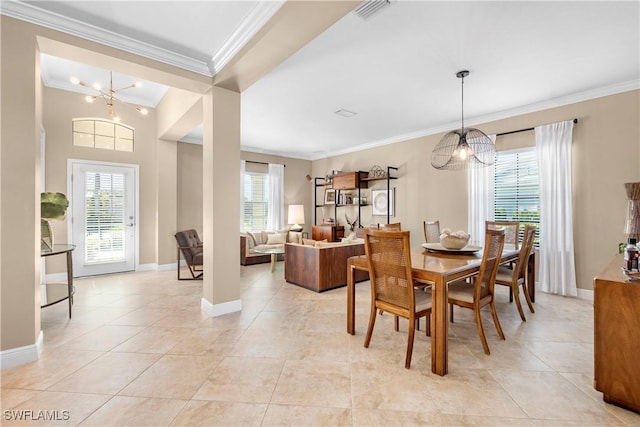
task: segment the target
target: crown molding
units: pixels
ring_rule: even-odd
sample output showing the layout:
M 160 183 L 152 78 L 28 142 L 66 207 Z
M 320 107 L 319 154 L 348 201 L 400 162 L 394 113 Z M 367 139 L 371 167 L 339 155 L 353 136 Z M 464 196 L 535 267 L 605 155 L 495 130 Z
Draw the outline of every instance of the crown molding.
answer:
M 209 63 L 209 70 L 212 76 L 221 71 L 228 63 L 266 23 L 280 8 L 286 2 L 283 0 L 275 1 L 259 1 L 256 5 L 236 29 L 225 41 L 212 57 Z
M 70 18 L 38 8 L 20 1 L 12 0 L 3 0 L 0 9 L 1 14 L 17 19 L 72 35 L 147 58 L 206 76 L 212 77 L 208 64 L 204 62 L 143 42 Z
M 465 118 L 465 124 L 473 126 L 517 116 L 527 114 L 594 99 L 640 89 L 640 79 L 638 79 L 589 90 L 515 108 L 472 118 L 469 119 Z M 459 128 L 459 122 L 453 122 L 451 123 L 437 126 L 414 132 L 374 141 L 343 149 L 327 152 L 320 156 L 315 155 L 305 159 L 314 161 L 324 158 L 347 154 L 396 143 L 449 131 L 453 129 Z

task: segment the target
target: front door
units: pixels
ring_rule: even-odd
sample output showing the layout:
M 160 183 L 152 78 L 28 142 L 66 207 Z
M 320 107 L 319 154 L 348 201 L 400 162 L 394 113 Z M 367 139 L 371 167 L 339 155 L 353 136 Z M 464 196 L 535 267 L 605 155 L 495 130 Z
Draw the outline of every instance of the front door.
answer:
M 137 217 L 136 207 L 137 167 L 128 165 L 80 161 L 70 161 L 72 174 L 71 180 L 72 186 L 72 231 L 71 242 L 77 246 L 73 254 L 73 269 L 75 277 L 131 271 L 135 270 Z

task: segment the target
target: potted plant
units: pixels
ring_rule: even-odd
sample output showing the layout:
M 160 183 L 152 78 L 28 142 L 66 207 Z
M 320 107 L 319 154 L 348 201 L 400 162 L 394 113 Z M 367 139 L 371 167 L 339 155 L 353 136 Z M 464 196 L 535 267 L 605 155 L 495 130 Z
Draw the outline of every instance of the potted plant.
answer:
M 66 196 L 62 193 L 42 192 L 41 195 L 41 249 L 46 250 L 46 249 L 50 250 L 53 248 L 54 238 L 50 223 L 50 220 L 60 220 L 64 219 L 69 202 Z

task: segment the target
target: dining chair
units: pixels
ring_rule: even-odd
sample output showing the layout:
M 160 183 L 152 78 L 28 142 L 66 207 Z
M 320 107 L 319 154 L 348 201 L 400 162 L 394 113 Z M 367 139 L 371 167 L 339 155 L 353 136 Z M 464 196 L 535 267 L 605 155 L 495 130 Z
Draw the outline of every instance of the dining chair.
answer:
M 505 232 L 505 247 L 510 248 L 517 250 L 519 249 L 519 237 L 520 225 L 519 221 L 485 221 L 485 230 L 504 228 Z
M 434 221 L 423 221 L 423 227 L 424 233 L 425 243 L 438 243 L 440 240 L 440 227 L 439 220 Z
M 483 256 L 478 274 L 474 276 L 473 284 L 463 279 L 449 284 L 448 289 L 448 301 L 450 305 L 450 319 L 453 323 L 453 309 L 454 305 L 474 310 L 476 326 L 485 352 L 488 356 L 490 352 L 483 328 L 480 309 L 489 304 L 493 320 L 500 339 L 505 339 L 496 311 L 494 295 L 495 279 L 504 245 L 505 237 L 504 229 L 494 230 L 490 229 L 485 232 L 485 243 Z
M 408 331 L 405 364 L 406 370 L 410 368 L 414 340 L 416 319 L 425 316 L 427 320 L 426 335 L 430 334 L 431 293 L 415 289 L 412 274 L 409 231 L 381 231 L 368 229 L 365 233 L 365 251 L 368 263 L 371 286 L 371 306 L 369 322 L 364 344 L 365 349 L 369 347 L 377 315 L 377 309 L 408 319 Z
M 379 224 L 379 230 L 386 231 L 401 231 L 401 223 L 399 222 L 397 223 L 383 224 Z
M 514 268 L 512 269 L 505 266 L 499 266 L 495 280 L 496 284 L 510 287 L 510 297 L 515 300 L 518 311 L 523 322 L 526 320 L 521 304 L 519 294 L 519 289 L 521 286 L 531 313 L 535 313 L 528 291 L 526 281 L 528 261 L 534 244 L 535 236 L 536 226 L 527 224 L 524 229 L 524 235 L 521 249 Z

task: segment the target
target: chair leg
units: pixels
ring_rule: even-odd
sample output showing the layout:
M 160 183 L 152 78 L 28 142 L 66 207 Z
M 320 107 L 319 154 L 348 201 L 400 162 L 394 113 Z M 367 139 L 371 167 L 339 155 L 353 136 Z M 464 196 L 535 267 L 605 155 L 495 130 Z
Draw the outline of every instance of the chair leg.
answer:
M 397 315 L 394 315 L 394 329 L 396 332 L 399 331 L 399 319 Z
M 426 317 L 426 323 L 425 330 L 426 336 L 431 336 L 431 313 L 428 313 Z
M 505 340 L 505 338 L 500 322 L 498 318 L 496 309 L 495 305 L 495 301 L 492 300 L 490 303 L 490 308 L 494 323 L 500 339 Z
M 517 284 L 515 288 L 511 287 L 510 288 L 510 289 L 514 296 L 517 308 L 521 318 L 521 320 L 526 322 L 526 318 L 523 311 L 519 295 L 519 291 L 517 286 Z
M 368 348 L 370 343 L 371 338 L 373 329 L 375 324 L 376 316 L 376 308 L 374 303 L 372 301 L 372 303 L 369 322 L 367 331 L 365 339 L 364 346 L 366 348 Z
M 478 308 L 479 309 L 474 309 L 475 319 L 477 328 L 481 341 L 485 354 L 490 355 L 490 351 L 489 348 L 484 331 L 480 314 L 480 309 Z
M 524 292 L 525 299 L 531 312 L 531 313 L 535 313 L 535 311 L 531 301 L 526 283 L 524 283 L 522 284 L 523 290 L 523 294 Z
M 454 311 L 453 309 L 454 305 L 452 304 L 450 304 L 449 310 L 450 318 L 450 322 L 453 323 L 454 323 Z
M 405 364 L 405 369 L 410 369 L 414 340 L 415 329 L 414 328 L 415 322 L 412 322 L 410 318 L 408 328 L 407 346 Z
M 509 290 L 509 301 L 510 303 L 513 302 L 513 290 L 511 287 Z

